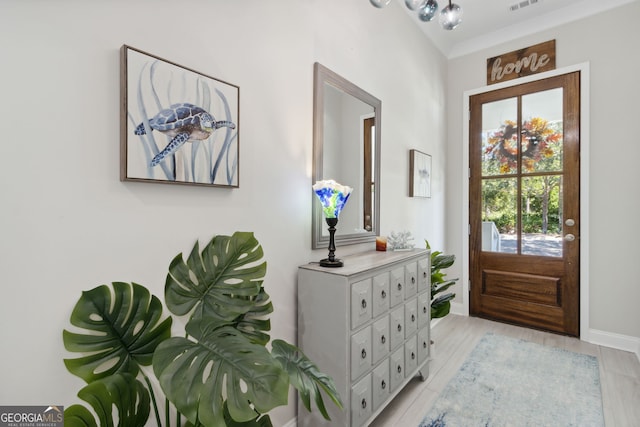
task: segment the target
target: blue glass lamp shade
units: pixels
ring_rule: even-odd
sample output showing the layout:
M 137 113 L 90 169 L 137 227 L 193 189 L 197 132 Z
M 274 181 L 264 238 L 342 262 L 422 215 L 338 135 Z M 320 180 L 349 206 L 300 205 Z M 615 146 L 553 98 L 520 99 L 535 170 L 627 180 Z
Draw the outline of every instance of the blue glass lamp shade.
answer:
M 353 189 L 348 186 L 342 185 L 333 180 L 325 180 L 321 181 L 317 181 L 313 186 L 313 190 L 320 201 L 322 205 L 325 218 L 338 218 L 340 213 L 344 207 Z
M 329 228 L 329 253 L 327 258 L 320 260 L 319 265 L 325 267 L 341 267 L 344 265 L 342 260 L 335 258 L 335 238 L 336 226 L 338 222 L 338 217 L 345 205 L 353 189 L 351 187 L 342 185 L 333 180 L 323 180 L 317 182 L 313 185 L 313 189 L 316 195 L 321 202 L 325 219 Z

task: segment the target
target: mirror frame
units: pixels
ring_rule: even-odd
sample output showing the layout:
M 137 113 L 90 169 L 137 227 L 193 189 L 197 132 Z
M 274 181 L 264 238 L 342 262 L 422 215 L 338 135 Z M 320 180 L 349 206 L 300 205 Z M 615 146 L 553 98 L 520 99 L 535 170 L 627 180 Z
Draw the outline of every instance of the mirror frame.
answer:
M 360 233 L 343 234 L 335 233 L 335 245 L 340 246 L 370 242 L 374 242 L 380 230 L 380 169 L 381 147 L 381 101 L 367 92 L 317 62 L 314 65 L 314 98 L 313 121 L 313 169 L 312 174 L 313 182 L 332 178 L 323 176 L 324 118 L 324 86 L 328 84 L 341 91 L 369 105 L 374 108 L 375 128 L 374 169 L 373 174 L 375 188 L 372 202 L 373 216 L 372 230 Z M 312 245 L 313 249 L 327 248 L 329 243 L 329 235 L 323 235 L 322 231 L 328 227 L 325 221 L 320 203 L 314 194 L 313 198 L 312 223 Z

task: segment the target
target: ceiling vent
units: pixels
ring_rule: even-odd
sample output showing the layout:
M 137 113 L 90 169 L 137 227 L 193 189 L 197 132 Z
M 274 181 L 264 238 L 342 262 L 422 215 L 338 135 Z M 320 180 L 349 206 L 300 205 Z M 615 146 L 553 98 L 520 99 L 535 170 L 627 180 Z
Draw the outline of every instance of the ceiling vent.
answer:
M 542 0 L 522 0 L 515 3 L 511 3 L 509 6 L 509 10 L 513 12 L 524 8 L 533 5 L 537 4 L 542 2 Z

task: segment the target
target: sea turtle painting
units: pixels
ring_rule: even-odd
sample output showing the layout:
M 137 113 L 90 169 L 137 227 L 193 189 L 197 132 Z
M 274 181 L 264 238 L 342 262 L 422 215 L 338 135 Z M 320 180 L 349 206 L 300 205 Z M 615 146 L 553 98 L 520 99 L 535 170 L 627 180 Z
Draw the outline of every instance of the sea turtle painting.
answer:
M 151 167 L 156 166 L 168 156 L 175 153 L 179 148 L 189 141 L 206 140 L 214 130 L 224 127 L 235 129 L 236 125 L 230 121 L 216 121 L 212 115 L 203 109 L 195 105 L 187 103 L 179 103 L 168 106 L 168 108 L 162 110 L 149 120 L 149 125 L 152 129 L 167 135 L 172 138 L 165 148 L 156 155 L 150 163 Z M 144 123 L 140 123 L 134 130 L 135 135 L 146 135 Z

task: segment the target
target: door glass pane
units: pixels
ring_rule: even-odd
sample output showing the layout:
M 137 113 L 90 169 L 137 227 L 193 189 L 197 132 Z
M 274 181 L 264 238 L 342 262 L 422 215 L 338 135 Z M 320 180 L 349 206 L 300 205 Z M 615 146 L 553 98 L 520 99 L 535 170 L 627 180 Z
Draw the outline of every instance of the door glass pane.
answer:
M 482 251 L 517 253 L 517 191 L 517 178 L 482 179 Z
M 483 104 L 482 109 L 482 251 L 517 253 L 524 255 L 562 256 L 562 211 L 563 137 L 563 91 L 561 87 L 525 95 L 520 98 L 511 98 Z
M 554 172 L 562 170 L 563 148 L 563 128 L 562 124 L 563 104 L 563 93 L 562 88 L 558 88 L 522 96 L 522 103 L 521 147 L 522 154 L 522 173 L 543 172 Z
M 485 176 L 513 174 L 517 172 L 518 142 L 517 125 L 518 120 L 517 111 L 517 97 L 503 100 L 482 104 L 482 175 Z
M 562 253 L 562 201 L 560 196 L 562 192 L 562 175 L 545 175 L 544 176 L 528 177 L 522 179 L 522 254 L 561 257 Z

